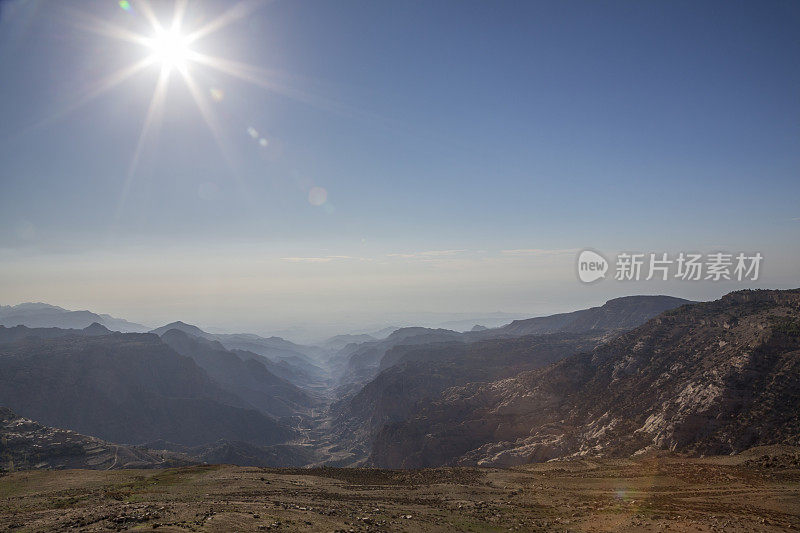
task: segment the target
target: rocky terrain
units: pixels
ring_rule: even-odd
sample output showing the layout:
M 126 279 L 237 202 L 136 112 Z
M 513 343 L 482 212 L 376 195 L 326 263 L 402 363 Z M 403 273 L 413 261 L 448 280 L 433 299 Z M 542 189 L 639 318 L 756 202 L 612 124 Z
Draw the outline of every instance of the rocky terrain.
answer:
M 568 357 L 548 367 L 490 383 L 476 383 L 448 389 L 439 400 L 421 408 L 403 422 L 387 426 L 376 437 L 371 460 L 377 466 L 414 467 L 450 464 L 507 466 L 571 456 L 630 456 L 654 450 L 669 450 L 695 454 L 729 454 L 761 444 L 799 444 L 800 435 L 800 290 L 788 291 L 739 291 L 712 302 L 687 305 L 666 313 L 629 332 L 588 352 Z
M 147 334 L 116 334 L 97 322 L 83 329 L 0 327 L 0 402 L 39 424 L 71 430 L 115 443 L 169 451 L 193 461 L 258 466 L 337 466 L 428 467 L 451 465 L 506 467 L 573 456 L 626 457 L 662 449 L 695 455 L 735 453 L 759 444 L 797 444 L 800 389 L 798 383 L 798 291 L 741 291 L 714 302 L 697 304 L 662 296 L 617 298 L 592 309 L 514 322 L 505 327 L 458 332 L 425 328 L 401 328 L 382 340 L 361 336 L 341 336 L 330 341 L 334 346 L 353 340 L 325 361 L 325 347 L 305 347 L 280 339 L 246 334 L 215 335 L 183 322 L 174 322 Z M 315 378 L 311 369 L 340 374 L 340 387 L 331 389 Z M 282 377 L 280 370 L 295 378 L 305 375 L 304 384 Z
M 606 335 L 592 332 L 581 334 L 562 334 L 540 335 L 511 339 L 494 339 L 468 343 L 454 342 L 407 346 L 398 346 L 389 350 L 383 359 L 391 359 L 391 364 L 356 394 L 333 404 L 330 409 L 334 416 L 330 425 L 331 439 L 351 453 L 350 465 L 366 459 L 374 437 L 385 425 L 403 421 L 419 407 L 437 399 L 448 388 L 473 382 L 485 382 L 514 376 L 523 371 L 542 367 L 578 352 L 592 349 L 604 339 Z
M 141 447 L 112 444 L 94 437 L 90 437 L 68 430 L 48 427 L 17 415 L 9 409 L 0 408 L 0 471 L 11 471 L 37 469 L 56 469 L 75 468 L 98 469 L 104 470 L 118 468 L 159 468 L 189 465 L 198 462 L 181 454 L 165 451 L 156 451 Z
M 0 477 L 0 529 L 20 531 L 64 531 L 153 530 L 173 532 L 198 531 L 414 532 L 491 531 L 616 531 L 731 532 L 783 532 L 800 530 L 800 468 L 773 460 L 777 457 L 798 454 L 798 448 L 773 447 L 766 450 L 754 449 L 740 456 L 690 459 L 664 454 L 632 459 L 577 459 L 506 469 L 446 468 L 410 471 L 324 468 L 279 470 L 224 466 L 198 466 L 175 469 L 94 471 L 81 470 L 13 472 Z

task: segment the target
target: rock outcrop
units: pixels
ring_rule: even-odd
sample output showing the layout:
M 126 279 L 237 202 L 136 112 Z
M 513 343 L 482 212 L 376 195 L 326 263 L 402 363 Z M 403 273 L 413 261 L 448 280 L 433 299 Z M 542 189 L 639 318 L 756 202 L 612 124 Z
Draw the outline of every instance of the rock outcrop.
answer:
M 89 469 L 146 468 L 176 467 L 194 464 L 196 461 L 182 454 L 166 451 L 156 451 L 141 447 L 112 444 L 97 438 L 82 435 L 73 431 L 45 426 L 17 415 L 10 409 L 0 407 L 0 469 L 8 471 L 34 469 L 46 469 L 80 468 Z

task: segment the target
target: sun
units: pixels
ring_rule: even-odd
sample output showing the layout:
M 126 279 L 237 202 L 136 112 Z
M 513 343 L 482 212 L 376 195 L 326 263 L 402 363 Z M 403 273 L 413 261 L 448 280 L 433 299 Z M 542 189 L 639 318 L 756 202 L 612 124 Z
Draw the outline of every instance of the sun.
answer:
M 130 16 L 123 27 L 80 10 L 73 13 L 76 26 L 86 31 L 137 45 L 143 53 L 141 58 L 94 83 L 88 92 L 83 93 L 56 115 L 67 113 L 94 99 L 151 66 L 158 66 L 159 70 L 137 142 L 126 174 L 121 203 L 127 194 L 127 189 L 136 171 L 140 157 L 147 143 L 153 140 L 153 133 L 159 129 L 170 80 L 177 78 L 183 81 L 202 118 L 206 123 L 226 160 L 231 161 L 230 150 L 218 124 L 211 104 L 221 102 L 223 93 L 218 87 L 205 87 L 195 76 L 209 69 L 273 91 L 299 98 L 291 88 L 273 80 L 274 71 L 265 71 L 254 66 L 214 56 L 194 49 L 195 43 L 235 22 L 246 18 L 255 10 L 264 4 L 263 0 L 244 0 L 230 4 L 227 10 L 198 27 L 184 28 L 184 21 L 189 5 L 189 0 L 175 0 L 172 17 L 160 10 L 161 19 L 151 7 L 150 0 L 119 0 L 118 6 Z M 202 15 L 202 6 L 192 4 Z M 259 144 L 265 147 L 267 141 L 259 138 Z M 192 16 L 190 20 L 202 20 L 203 17 Z M 140 27 L 145 28 L 146 33 L 139 32 Z
M 192 53 L 189 47 L 189 39 L 178 30 L 174 28 L 168 29 L 158 28 L 154 36 L 147 41 L 147 45 L 152 53 L 152 59 L 159 64 L 166 70 L 177 69 L 181 71 L 185 70 Z

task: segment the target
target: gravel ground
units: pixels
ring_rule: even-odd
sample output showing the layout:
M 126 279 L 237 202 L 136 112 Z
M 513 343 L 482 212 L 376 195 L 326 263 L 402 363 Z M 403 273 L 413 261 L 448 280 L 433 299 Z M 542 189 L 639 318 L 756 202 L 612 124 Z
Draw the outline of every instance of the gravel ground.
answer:
M 85 471 L 81 470 L 15 472 L 0 476 L 0 530 L 29 531 L 81 530 L 236 531 L 628 531 L 800 531 L 800 470 L 792 451 L 773 450 L 767 455 L 697 459 L 656 457 L 634 460 L 575 460 L 532 465 L 514 469 L 434 469 L 411 471 L 321 468 L 317 469 L 270 469 L 224 466 L 204 466 L 162 470 Z

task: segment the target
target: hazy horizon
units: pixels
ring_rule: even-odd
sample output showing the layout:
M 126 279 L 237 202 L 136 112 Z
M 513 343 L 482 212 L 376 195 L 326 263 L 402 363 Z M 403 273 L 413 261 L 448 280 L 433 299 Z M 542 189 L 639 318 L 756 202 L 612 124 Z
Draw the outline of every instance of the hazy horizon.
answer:
M 278 309 L 254 311 L 249 315 L 240 315 L 236 318 L 225 318 L 219 310 L 189 311 L 178 314 L 141 315 L 126 313 L 124 305 L 119 312 L 99 307 L 39 300 L 9 301 L 0 302 L 0 306 L 13 306 L 25 303 L 42 303 L 63 308 L 69 311 L 88 311 L 130 321 L 153 329 L 177 321 L 193 324 L 210 333 L 249 333 L 265 336 L 278 336 L 297 343 L 317 343 L 339 334 L 373 334 L 388 327 L 395 328 L 415 326 L 451 329 L 464 332 L 475 325 L 494 327 L 507 324 L 514 320 L 545 316 L 599 306 L 614 298 L 639 295 L 660 295 L 671 296 L 697 301 L 715 300 L 733 290 L 742 290 L 733 283 L 714 284 L 705 291 L 680 289 L 680 282 L 662 284 L 664 291 L 633 290 L 624 292 L 610 288 L 604 291 L 588 291 L 583 298 L 564 301 L 549 301 L 543 298 L 530 306 L 529 310 L 507 311 L 502 309 L 466 311 L 402 311 L 367 315 L 349 314 L 334 314 L 322 312 L 318 315 L 289 317 Z M 758 288 L 777 288 L 786 289 L 798 287 L 776 287 L 760 284 Z M 164 307 L 152 302 L 149 306 L 158 310 Z

